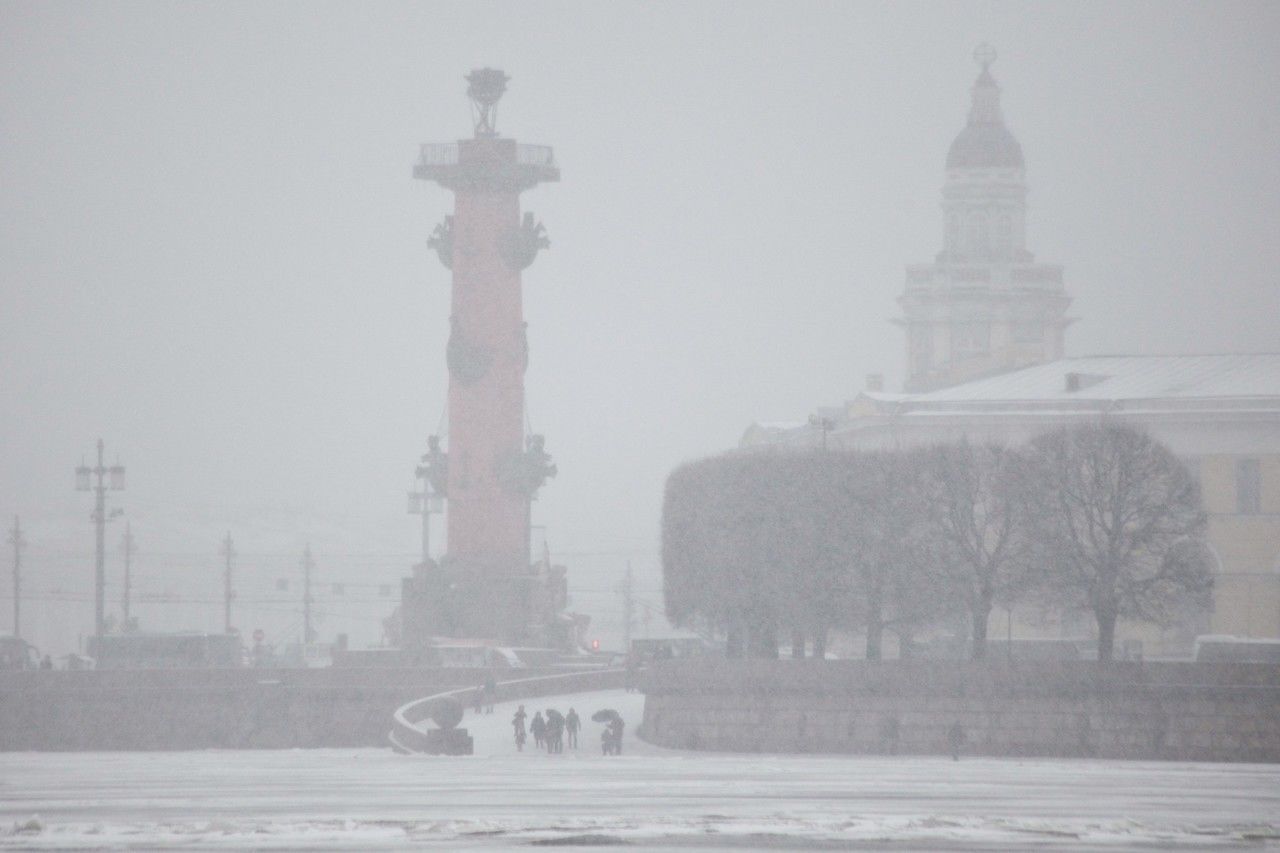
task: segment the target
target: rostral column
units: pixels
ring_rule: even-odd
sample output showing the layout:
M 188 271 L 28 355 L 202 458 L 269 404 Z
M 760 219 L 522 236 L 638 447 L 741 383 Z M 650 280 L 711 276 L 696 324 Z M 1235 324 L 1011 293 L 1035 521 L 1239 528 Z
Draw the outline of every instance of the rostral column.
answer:
M 556 472 L 539 436 L 526 436 L 523 380 L 529 356 L 522 306 L 521 273 L 549 243 L 544 230 L 531 213 L 521 214 L 519 194 L 543 182 L 560 180 L 551 147 L 519 144 L 496 133 L 496 111 L 509 79 L 500 69 L 472 70 L 466 78 L 475 121 L 474 137 L 449 144 L 424 144 L 413 177 L 435 182 L 455 193 L 454 213 L 437 226 L 428 243 L 452 274 L 450 333 L 446 351 L 449 374 L 447 450 L 435 436 L 424 462 L 430 483 L 446 497 L 447 553 L 433 577 L 430 610 L 423 629 L 434 635 L 499 639 L 505 642 L 533 642 L 553 615 L 543 612 L 546 600 L 530 561 L 530 503 L 543 483 Z

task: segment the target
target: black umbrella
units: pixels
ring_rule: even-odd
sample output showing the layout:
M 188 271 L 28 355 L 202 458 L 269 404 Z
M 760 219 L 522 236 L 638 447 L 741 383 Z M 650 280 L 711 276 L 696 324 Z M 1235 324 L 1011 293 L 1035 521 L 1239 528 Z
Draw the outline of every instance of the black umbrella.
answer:
M 621 718 L 621 716 L 616 710 L 610 709 L 602 709 L 594 713 L 591 718 L 594 722 L 601 723 L 607 723 Z

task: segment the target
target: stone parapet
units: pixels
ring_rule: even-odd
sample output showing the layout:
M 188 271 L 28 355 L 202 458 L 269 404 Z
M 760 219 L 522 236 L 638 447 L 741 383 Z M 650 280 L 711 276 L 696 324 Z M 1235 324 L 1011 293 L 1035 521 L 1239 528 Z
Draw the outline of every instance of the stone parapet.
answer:
M 498 681 L 566 672 L 564 668 L 492 670 L 466 668 L 390 669 L 327 668 L 290 670 L 280 669 L 122 670 L 6 673 L 0 680 L 0 751 L 33 750 L 142 750 L 159 749 L 361 747 L 385 746 L 391 711 L 414 698 L 449 690 L 474 690 L 491 674 Z
M 659 745 L 690 749 L 780 752 L 946 754 L 957 732 L 962 736 L 962 753 L 998 756 L 1040 756 L 1280 762 L 1280 666 L 1246 664 L 1042 662 L 1006 663 L 712 660 L 662 662 L 646 673 L 644 687 L 647 697 L 640 737 Z

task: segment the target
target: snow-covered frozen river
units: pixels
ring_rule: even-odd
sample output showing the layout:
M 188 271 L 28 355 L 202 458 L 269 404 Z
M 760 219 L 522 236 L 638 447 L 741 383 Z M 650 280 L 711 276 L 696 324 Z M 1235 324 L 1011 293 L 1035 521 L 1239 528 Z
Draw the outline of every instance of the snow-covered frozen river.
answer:
M 945 849 L 1280 849 L 1280 765 L 1225 765 L 1103 761 L 724 755 L 673 752 L 646 746 L 630 735 L 640 718 L 643 696 L 614 692 L 537 700 L 526 709 L 575 706 L 585 721 L 599 707 L 617 708 L 629 723 L 624 756 L 605 758 L 599 754 L 599 725 L 587 721 L 581 749 L 554 756 L 514 749 L 509 722 L 514 705 L 498 705 L 493 715 L 468 715 L 463 724 L 477 737 L 475 757 L 396 756 L 389 750 L 221 751 L 150 753 L 0 753 L 0 848 L 263 849 L 511 849 L 589 840 L 662 850 L 759 848 L 936 850 Z

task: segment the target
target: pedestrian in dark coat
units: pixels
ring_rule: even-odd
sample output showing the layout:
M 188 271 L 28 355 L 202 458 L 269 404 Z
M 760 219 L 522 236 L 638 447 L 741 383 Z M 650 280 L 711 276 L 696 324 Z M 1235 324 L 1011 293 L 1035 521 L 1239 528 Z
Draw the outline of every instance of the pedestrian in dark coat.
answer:
M 581 727 L 581 721 L 575 710 L 571 707 L 565 719 L 565 725 L 568 738 L 568 745 L 574 749 L 578 749 L 578 733 Z
M 622 746 L 624 723 L 621 717 L 615 717 L 609 723 L 607 729 L 610 735 L 611 746 L 613 755 L 622 755 Z
M 536 747 L 543 748 L 546 732 L 546 723 L 542 715 L 541 711 L 537 711 L 530 723 L 530 733 L 533 735 Z
M 563 751 L 563 735 L 565 723 L 565 717 L 554 709 L 547 709 L 546 714 L 546 740 L 548 753 L 559 753 Z

